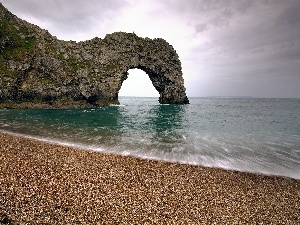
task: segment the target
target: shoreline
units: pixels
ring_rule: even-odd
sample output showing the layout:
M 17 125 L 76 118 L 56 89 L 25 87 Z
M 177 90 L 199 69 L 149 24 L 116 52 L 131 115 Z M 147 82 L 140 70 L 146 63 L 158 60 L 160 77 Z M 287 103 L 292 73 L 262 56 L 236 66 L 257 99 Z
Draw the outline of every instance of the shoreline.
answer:
M 277 174 L 275 174 L 259 171 L 241 170 L 233 168 L 228 167 L 214 166 L 208 166 L 195 163 L 190 163 L 186 161 L 167 160 L 158 158 L 159 157 L 148 157 L 126 153 L 117 153 L 112 151 L 108 151 L 108 150 L 102 147 L 93 147 L 86 145 L 73 142 L 64 141 L 58 140 L 60 139 L 47 138 L 39 137 L 39 136 L 23 134 L 15 132 L 3 130 L 0 129 L 0 133 L 27 139 L 29 139 L 49 144 L 72 148 L 79 150 L 96 152 L 102 154 L 110 154 L 118 156 L 126 157 L 130 157 L 137 158 L 142 160 L 159 161 L 170 163 L 197 166 L 207 168 L 212 168 L 230 171 L 246 173 L 272 177 L 281 177 L 291 179 L 300 180 L 300 178 L 289 175 Z
M 105 224 L 109 223 L 132 224 L 144 223 L 153 224 L 181 223 L 196 224 L 210 224 L 214 223 L 231 224 L 238 223 L 297 224 L 300 220 L 300 180 L 285 177 L 271 176 L 213 168 L 137 158 L 130 156 L 120 156 L 99 152 L 87 151 L 0 132 L 0 224 L 39 223 L 74 224 Z

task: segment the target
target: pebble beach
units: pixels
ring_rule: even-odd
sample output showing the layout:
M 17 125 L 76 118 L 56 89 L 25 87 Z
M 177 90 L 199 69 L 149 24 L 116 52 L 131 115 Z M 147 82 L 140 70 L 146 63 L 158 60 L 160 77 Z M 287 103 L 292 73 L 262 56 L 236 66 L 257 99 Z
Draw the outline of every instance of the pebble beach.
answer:
M 128 156 L 119 156 L 61 146 L 9 134 L 0 133 L 0 224 L 300 224 L 300 180 L 282 177 L 270 176 L 174 163 L 141 159 Z

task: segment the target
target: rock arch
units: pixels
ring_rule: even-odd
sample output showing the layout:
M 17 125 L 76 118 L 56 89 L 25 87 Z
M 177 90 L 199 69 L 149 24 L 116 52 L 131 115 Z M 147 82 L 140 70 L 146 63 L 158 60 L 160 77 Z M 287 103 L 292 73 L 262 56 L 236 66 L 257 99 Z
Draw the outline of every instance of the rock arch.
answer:
M 13 15 L 0 4 L 0 17 L 2 33 L 0 40 L 0 107 L 85 107 L 118 103 L 118 93 L 122 85 L 123 81 L 127 79 L 129 69 L 137 68 L 143 70 L 149 77 L 153 85 L 160 95 L 159 102 L 163 104 L 189 104 L 185 90 L 180 59 L 174 48 L 161 38 L 154 39 L 138 37 L 135 33 L 118 32 L 106 35 L 104 39 L 96 38 L 84 42 L 64 41 L 59 40 L 46 31 L 38 27 L 20 19 Z
M 160 95 L 159 100 L 160 104 L 188 104 L 189 102 L 185 92 L 184 81 L 182 75 L 182 70 L 180 61 L 178 55 L 172 46 L 162 39 L 158 39 L 140 38 L 134 34 L 118 32 L 106 36 L 106 38 L 113 39 L 115 43 L 122 43 L 124 48 L 130 50 L 125 52 L 119 53 L 120 55 L 122 64 L 117 65 L 121 69 L 117 73 L 123 74 L 120 77 L 117 91 L 119 91 L 124 80 L 126 80 L 128 76 L 128 70 L 137 68 L 145 72 L 149 77 L 153 85 Z
M 124 71 L 125 76 L 124 77 L 125 79 L 121 79 L 121 86 L 123 82 L 128 76 L 128 70 L 131 69 L 139 69 L 145 72 L 148 76 L 152 83 L 152 84 L 159 94 L 160 96 L 158 101 L 162 104 L 187 104 L 188 100 L 186 96 L 185 95 L 185 89 L 183 85 L 183 80 L 180 80 L 181 75 L 176 74 L 176 76 L 174 76 L 174 72 L 171 76 L 166 72 L 168 71 L 162 72 L 161 70 L 159 74 L 159 72 L 155 70 L 158 66 L 157 65 L 152 68 L 149 66 L 148 68 L 145 64 L 149 63 L 148 65 L 152 65 L 147 61 L 143 61 L 137 65 L 133 66 L 133 65 L 129 67 L 129 68 L 126 72 Z M 159 69 L 166 70 L 166 69 L 159 68 Z

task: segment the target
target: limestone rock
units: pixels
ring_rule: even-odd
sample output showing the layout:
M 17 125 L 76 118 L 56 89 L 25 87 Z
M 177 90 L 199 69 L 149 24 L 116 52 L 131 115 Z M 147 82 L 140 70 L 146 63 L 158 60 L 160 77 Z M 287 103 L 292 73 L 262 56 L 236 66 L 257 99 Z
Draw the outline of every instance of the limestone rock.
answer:
M 163 104 L 189 104 L 185 90 L 181 64 L 178 55 L 172 46 L 162 39 L 141 38 L 133 33 L 118 32 L 106 35 L 104 39 L 96 38 L 82 42 L 62 41 L 50 35 L 49 32 L 18 18 L 0 4 L 0 107 L 87 107 L 110 104 L 118 104 L 118 94 L 123 82 L 128 76 L 128 69 L 139 68 L 147 73 L 155 88 L 160 93 L 159 102 Z

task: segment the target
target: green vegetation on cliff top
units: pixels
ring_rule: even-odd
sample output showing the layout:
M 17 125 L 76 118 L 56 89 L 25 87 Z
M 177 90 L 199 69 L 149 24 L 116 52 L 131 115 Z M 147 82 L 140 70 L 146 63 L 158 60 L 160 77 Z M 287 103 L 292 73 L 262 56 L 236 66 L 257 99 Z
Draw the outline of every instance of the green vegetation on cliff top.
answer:
M 11 19 L 4 16 L 4 17 L 1 22 L 0 27 L 0 39 L 1 47 L 0 52 L 2 56 L 6 59 L 13 59 L 18 61 L 22 61 L 26 58 L 26 54 L 28 54 L 32 53 L 36 45 L 36 40 L 34 36 L 30 34 L 30 33 L 27 28 L 26 28 L 22 26 L 18 27 L 12 23 Z

